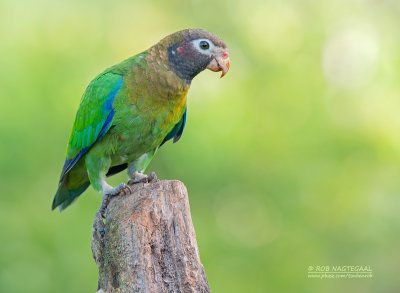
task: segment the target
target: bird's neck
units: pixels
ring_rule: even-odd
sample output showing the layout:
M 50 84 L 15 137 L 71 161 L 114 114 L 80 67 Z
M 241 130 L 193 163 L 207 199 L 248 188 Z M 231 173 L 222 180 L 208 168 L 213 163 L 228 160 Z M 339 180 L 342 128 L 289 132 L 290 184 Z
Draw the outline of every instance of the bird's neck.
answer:
M 157 91 L 163 92 L 163 98 L 171 100 L 186 98 L 186 95 L 190 87 L 191 80 L 186 80 L 181 78 L 175 71 L 171 69 L 168 56 L 167 49 L 164 44 L 157 44 L 149 49 L 146 57 L 147 65 L 148 76 L 151 76 L 153 83 L 157 84 Z

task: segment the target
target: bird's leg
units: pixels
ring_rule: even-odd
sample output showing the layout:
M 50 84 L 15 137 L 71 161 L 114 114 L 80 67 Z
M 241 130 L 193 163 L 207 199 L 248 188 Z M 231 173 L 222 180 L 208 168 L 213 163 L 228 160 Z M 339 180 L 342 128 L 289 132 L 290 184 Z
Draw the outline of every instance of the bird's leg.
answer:
M 154 155 L 157 149 L 156 147 L 155 149 L 149 152 L 144 154 L 141 156 L 136 160 L 132 162 L 128 165 L 128 176 L 132 179 L 128 181 L 128 184 L 132 185 L 138 183 L 148 183 L 152 181 L 157 181 L 157 177 L 155 173 L 153 172 L 152 171 L 150 175 L 143 174 L 144 171 L 150 162 Z M 136 171 L 139 170 L 141 171 Z
M 132 191 L 130 187 L 124 183 L 122 183 L 118 186 L 114 188 L 106 183 L 106 174 L 110 167 L 111 162 L 111 158 L 107 155 L 105 155 L 100 151 L 94 147 L 85 157 L 85 161 L 87 168 L 89 179 L 94 189 L 102 193 L 102 200 L 99 212 L 103 218 L 104 218 L 107 207 L 112 197 L 119 194 L 126 194 Z
M 106 183 L 105 179 L 103 179 L 102 184 L 102 190 L 103 188 L 102 195 L 102 200 L 101 205 L 99 209 L 99 213 L 101 214 L 104 219 L 105 217 L 105 212 L 110 201 L 113 196 L 120 195 L 120 194 L 124 195 L 132 192 L 132 190 L 127 184 L 123 183 L 122 183 L 118 186 L 114 188 Z
M 139 183 L 147 183 L 158 180 L 155 172 L 151 172 L 150 175 L 142 174 L 144 173 L 135 171 L 132 175 L 130 173 L 131 180 L 128 181 L 128 184 L 131 185 Z

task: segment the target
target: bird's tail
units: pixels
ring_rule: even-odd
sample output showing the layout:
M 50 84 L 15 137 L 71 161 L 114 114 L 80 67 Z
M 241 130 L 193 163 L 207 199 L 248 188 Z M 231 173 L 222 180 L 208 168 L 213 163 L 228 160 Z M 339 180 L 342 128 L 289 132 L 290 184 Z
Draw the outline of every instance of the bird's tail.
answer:
M 64 179 L 60 181 L 59 186 L 53 201 L 52 206 L 52 210 L 53 210 L 57 207 L 59 207 L 60 211 L 64 210 L 66 208 L 75 200 L 87 189 L 90 184 L 89 180 L 83 183 L 79 186 L 75 188 L 70 188 L 68 187 L 69 175 L 71 174 L 67 174 Z

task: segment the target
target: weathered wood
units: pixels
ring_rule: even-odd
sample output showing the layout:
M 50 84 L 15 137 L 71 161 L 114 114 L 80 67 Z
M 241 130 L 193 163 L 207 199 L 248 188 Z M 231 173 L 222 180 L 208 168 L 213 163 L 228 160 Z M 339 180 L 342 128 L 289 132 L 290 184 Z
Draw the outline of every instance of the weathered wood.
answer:
M 203 266 L 200 261 L 196 238 L 191 218 L 187 190 L 183 183 L 179 181 L 159 181 L 154 183 L 134 185 L 132 194 L 116 196 L 111 201 L 106 212 L 105 225 L 99 214 L 96 215 L 93 227 L 92 248 L 93 256 L 99 268 L 98 292 L 210 292 L 208 283 Z

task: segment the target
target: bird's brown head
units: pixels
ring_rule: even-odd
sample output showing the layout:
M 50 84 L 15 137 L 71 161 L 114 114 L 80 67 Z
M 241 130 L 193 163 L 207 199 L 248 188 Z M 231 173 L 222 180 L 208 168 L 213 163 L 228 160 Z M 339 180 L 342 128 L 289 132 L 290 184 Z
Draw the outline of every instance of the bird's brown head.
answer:
M 222 71 L 222 78 L 228 71 L 230 66 L 229 53 L 226 45 L 221 38 L 205 30 L 199 29 L 186 29 L 173 34 L 160 41 L 161 44 L 165 45 L 168 52 L 168 60 L 170 68 L 181 78 L 190 83 L 195 76 L 206 68 L 215 72 Z

